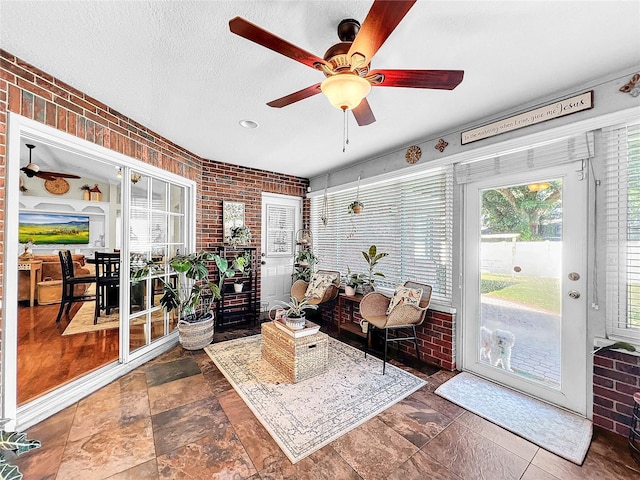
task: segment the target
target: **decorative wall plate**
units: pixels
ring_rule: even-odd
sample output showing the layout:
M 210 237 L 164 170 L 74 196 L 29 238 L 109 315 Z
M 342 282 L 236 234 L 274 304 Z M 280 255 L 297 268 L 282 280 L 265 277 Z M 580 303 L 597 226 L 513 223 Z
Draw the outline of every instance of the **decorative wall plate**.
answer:
M 53 194 L 60 195 L 64 194 L 68 192 L 70 187 L 68 182 L 63 178 L 58 177 L 54 180 L 45 180 L 44 185 L 45 189 L 49 192 Z
M 421 157 L 421 150 L 419 146 L 414 145 L 408 148 L 406 153 L 405 156 L 406 161 L 410 164 L 415 164 Z

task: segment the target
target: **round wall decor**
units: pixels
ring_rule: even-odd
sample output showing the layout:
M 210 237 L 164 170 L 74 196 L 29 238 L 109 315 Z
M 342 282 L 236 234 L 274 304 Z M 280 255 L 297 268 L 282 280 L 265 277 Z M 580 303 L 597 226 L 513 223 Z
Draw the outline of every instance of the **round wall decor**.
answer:
M 58 177 L 54 180 L 45 180 L 44 185 L 45 189 L 49 192 L 53 194 L 60 195 L 64 194 L 68 192 L 70 187 L 68 182 L 63 178 Z
M 405 158 L 408 164 L 415 164 L 421 157 L 421 150 L 419 146 L 415 145 L 408 148 L 405 155 Z

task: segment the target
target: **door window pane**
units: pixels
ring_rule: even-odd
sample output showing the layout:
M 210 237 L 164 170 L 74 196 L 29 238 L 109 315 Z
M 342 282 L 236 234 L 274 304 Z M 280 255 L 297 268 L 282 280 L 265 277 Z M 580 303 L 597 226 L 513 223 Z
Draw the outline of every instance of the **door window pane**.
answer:
M 554 388 L 560 388 L 562 303 L 561 286 L 562 261 L 562 182 L 559 178 L 523 185 L 510 185 L 481 191 L 480 274 L 480 361 Z

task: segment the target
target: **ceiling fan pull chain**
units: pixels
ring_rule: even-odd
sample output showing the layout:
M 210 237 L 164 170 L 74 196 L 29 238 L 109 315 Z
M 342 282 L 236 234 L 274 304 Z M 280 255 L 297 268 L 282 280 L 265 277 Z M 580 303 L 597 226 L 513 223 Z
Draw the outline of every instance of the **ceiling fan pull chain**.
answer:
M 346 146 L 349 144 L 348 131 L 348 120 L 347 109 L 343 107 L 343 154 L 346 150 Z

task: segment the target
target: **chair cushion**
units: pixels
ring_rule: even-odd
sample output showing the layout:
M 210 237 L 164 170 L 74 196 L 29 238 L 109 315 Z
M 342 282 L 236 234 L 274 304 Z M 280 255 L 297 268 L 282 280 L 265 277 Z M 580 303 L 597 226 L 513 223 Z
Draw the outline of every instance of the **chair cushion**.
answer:
M 327 288 L 333 283 L 335 279 L 333 274 L 314 273 L 311 278 L 309 284 L 305 293 L 305 298 L 322 298 Z
M 404 304 L 413 305 L 419 308 L 420 301 L 423 293 L 423 289 L 414 289 L 406 287 L 402 285 L 398 285 L 395 290 L 394 294 L 390 301 L 389 306 L 386 312 L 386 315 L 390 315 L 394 307 Z

